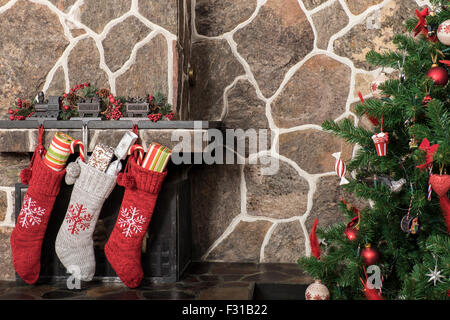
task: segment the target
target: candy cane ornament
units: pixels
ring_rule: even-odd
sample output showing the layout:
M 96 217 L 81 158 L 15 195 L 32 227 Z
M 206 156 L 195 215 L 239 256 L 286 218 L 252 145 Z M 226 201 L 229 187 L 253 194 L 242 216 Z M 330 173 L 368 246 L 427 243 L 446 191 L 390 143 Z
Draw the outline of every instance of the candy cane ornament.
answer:
M 428 193 L 427 200 L 430 201 L 431 201 L 431 196 L 432 190 L 431 183 L 430 179 L 431 181 L 432 169 L 432 165 L 430 165 L 429 170 L 429 176 L 428 189 Z
M 73 155 L 75 152 L 75 146 L 79 145 L 79 149 L 80 157 L 81 161 L 85 162 L 85 156 L 86 156 L 83 142 L 80 140 L 74 140 L 70 145 L 70 151 Z
M 139 165 L 142 163 L 145 151 L 143 147 L 138 144 L 135 144 L 129 148 L 128 155 L 134 154 L 138 153 L 137 162 L 138 166 Z
M 340 185 L 348 184 L 349 182 L 345 177 L 346 171 L 346 167 L 345 163 L 341 160 L 341 152 L 338 152 L 331 155 L 336 158 L 335 167 L 335 171 L 336 173 L 341 179 Z

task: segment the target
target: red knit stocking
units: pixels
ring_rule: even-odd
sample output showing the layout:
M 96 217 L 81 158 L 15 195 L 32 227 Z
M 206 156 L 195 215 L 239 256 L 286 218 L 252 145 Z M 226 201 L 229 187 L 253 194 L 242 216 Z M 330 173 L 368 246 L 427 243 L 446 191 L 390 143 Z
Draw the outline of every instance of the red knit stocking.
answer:
M 58 172 L 51 169 L 44 163 L 42 156 L 46 153 L 41 143 L 43 130 L 40 128 L 39 141 L 39 145 L 34 154 L 29 168 L 25 169 L 21 172 L 22 183 L 30 185 L 25 195 L 20 213 L 10 239 L 14 267 L 17 273 L 26 283 L 31 284 L 35 283 L 39 277 L 40 267 L 41 248 L 47 226 L 56 197 L 59 193 L 61 181 L 66 171 L 65 169 Z
M 143 276 L 143 272 L 141 262 L 141 251 L 142 241 L 152 217 L 157 198 L 164 180 L 167 174 L 167 170 L 162 173 L 147 170 L 137 165 L 136 160 L 132 155 L 128 160 L 127 167 L 124 174 L 119 174 L 117 181 L 118 184 L 125 187 L 125 191 L 118 218 L 111 234 L 105 246 L 105 254 L 109 262 L 123 283 L 132 289 L 139 286 Z

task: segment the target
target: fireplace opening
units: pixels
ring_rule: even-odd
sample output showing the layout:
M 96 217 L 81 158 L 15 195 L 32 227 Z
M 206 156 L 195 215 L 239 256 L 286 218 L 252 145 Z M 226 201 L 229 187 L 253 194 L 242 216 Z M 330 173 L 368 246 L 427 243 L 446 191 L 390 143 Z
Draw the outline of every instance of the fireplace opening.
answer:
M 184 165 L 175 165 L 169 162 L 168 167 L 168 174 L 160 192 L 150 224 L 143 242 L 141 260 L 144 273 L 143 281 L 168 283 L 178 281 L 191 260 L 191 213 L 190 182 L 187 172 L 190 166 Z M 57 197 L 53 208 L 44 239 L 41 252 L 41 269 L 38 283 L 51 283 L 65 281 L 70 275 L 58 259 L 55 250 L 55 242 L 57 234 L 65 216 L 73 189 L 73 185 L 67 185 L 63 178 L 60 192 Z M 105 256 L 103 248 L 115 224 L 120 208 L 124 193 L 124 187 L 116 185 L 114 189 L 103 205 L 93 236 L 96 265 L 94 280 L 109 281 L 120 281 Z M 15 185 L 15 212 L 16 222 L 20 212 L 25 194 L 28 186 L 19 183 Z M 23 283 L 25 282 L 16 274 L 16 282 Z M 67 162 L 75 161 L 75 156 L 71 156 Z

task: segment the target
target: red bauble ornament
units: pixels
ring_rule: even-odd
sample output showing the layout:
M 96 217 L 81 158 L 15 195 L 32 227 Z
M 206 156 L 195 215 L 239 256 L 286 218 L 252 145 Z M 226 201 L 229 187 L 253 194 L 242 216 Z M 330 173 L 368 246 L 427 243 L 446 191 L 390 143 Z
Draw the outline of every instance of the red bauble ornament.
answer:
M 433 80 L 435 85 L 441 86 L 445 86 L 447 84 L 448 80 L 448 73 L 445 68 L 441 67 L 436 64 L 433 64 L 431 69 L 428 71 L 426 75 Z
M 15 120 L 15 117 L 14 116 L 10 116 L 9 119 L 11 120 Z
M 372 248 L 370 244 L 367 244 L 361 251 L 361 256 L 363 260 L 364 264 L 368 265 L 372 265 L 377 263 L 379 259 L 379 253 L 377 249 L 373 248 Z
M 111 98 L 110 96 L 109 100 L 112 105 L 113 103 L 114 105 L 115 101 L 114 97 Z
M 347 227 L 344 232 L 348 240 L 353 241 L 355 241 L 357 239 L 358 235 L 358 230 L 357 230 L 353 228 L 349 228 Z
M 66 111 L 70 109 L 71 108 L 67 105 L 65 105 L 64 107 L 64 111 L 65 109 Z

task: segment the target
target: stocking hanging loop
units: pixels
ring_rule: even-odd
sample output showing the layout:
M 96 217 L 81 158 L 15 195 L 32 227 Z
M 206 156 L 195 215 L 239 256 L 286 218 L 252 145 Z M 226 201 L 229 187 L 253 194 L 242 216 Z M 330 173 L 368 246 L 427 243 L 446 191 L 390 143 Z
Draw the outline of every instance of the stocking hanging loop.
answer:
M 44 126 L 41 124 L 38 128 L 38 142 L 40 146 L 43 145 L 43 140 Z
M 29 164 L 28 168 L 24 168 L 20 173 L 20 177 L 22 184 L 28 185 L 30 182 L 32 174 L 32 170 L 33 166 L 36 156 L 37 153 L 41 158 L 45 153 L 45 149 L 43 145 L 43 140 L 44 128 L 42 124 L 38 126 L 38 144 L 33 154 Z

